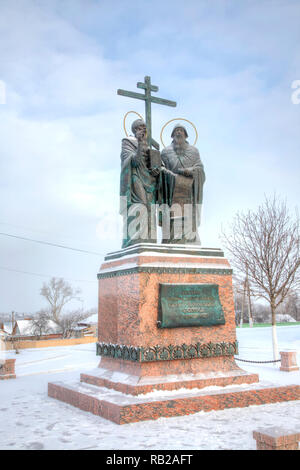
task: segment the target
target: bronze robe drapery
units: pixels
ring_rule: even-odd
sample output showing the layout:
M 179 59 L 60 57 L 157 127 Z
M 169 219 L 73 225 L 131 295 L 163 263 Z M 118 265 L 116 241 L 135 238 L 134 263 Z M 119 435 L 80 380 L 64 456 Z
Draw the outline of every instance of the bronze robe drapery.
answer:
M 124 224 L 123 241 L 122 248 L 138 243 L 145 242 L 149 242 L 156 243 L 156 223 L 155 210 L 151 210 L 151 206 L 156 204 L 159 180 L 159 178 L 154 177 L 149 171 L 147 158 L 143 158 L 138 165 L 135 159 L 137 154 L 138 146 L 138 141 L 134 136 L 122 139 L 121 162 L 120 193 L 121 199 L 120 212 L 123 216 Z M 130 227 L 137 219 L 137 214 L 139 218 L 139 224 L 135 233 L 131 233 Z M 136 212 L 137 204 L 141 204 L 146 211 L 141 214 Z
M 203 199 L 203 187 L 205 180 L 204 168 L 200 158 L 200 154 L 197 148 L 186 143 L 186 144 L 180 152 L 176 153 L 173 144 L 167 147 L 162 151 L 161 156 L 164 166 L 169 171 L 164 174 L 166 181 L 165 185 L 167 186 L 166 199 L 165 201 L 171 208 L 172 204 L 180 202 L 179 200 L 174 201 L 174 192 L 176 185 L 180 186 L 180 179 L 188 177 L 182 176 L 182 170 L 189 169 L 192 173 L 192 182 L 190 191 L 189 200 L 192 206 L 192 225 L 193 229 L 196 233 L 195 238 L 192 240 L 183 235 L 181 239 L 172 239 L 172 235 L 170 241 L 164 240 L 165 243 L 200 243 L 199 236 L 197 230 L 200 224 L 201 211 L 201 207 Z M 185 197 L 185 203 L 187 202 Z

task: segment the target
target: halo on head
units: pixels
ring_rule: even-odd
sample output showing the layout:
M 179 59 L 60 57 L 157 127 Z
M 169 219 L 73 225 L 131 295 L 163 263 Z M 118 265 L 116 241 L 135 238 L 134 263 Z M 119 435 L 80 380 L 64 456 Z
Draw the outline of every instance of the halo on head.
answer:
M 195 145 L 198 139 L 198 133 L 196 128 L 194 124 L 190 121 L 184 118 L 174 118 L 165 123 L 161 130 L 160 137 L 161 142 L 164 148 L 166 147 L 163 141 L 163 133 L 167 125 L 174 121 L 185 121 L 192 125 L 193 128 L 195 132 L 195 140 L 193 144 L 194 145 Z
M 134 111 L 128 111 L 125 115 L 123 121 L 123 127 L 127 138 L 128 136 L 128 134 L 126 128 L 126 120 L 127 116 L 131 113 L 136 114 L 140 119 L 144 120 L 142 116 L 138 113 Z

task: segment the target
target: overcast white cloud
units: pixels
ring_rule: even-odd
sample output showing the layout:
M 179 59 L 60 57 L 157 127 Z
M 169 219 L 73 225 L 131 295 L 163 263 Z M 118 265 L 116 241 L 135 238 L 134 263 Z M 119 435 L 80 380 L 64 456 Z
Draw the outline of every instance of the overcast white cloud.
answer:
M 178 101 L 177 109 L 153 106 L 154 136 L 158 141 L 161 127 L 169 119 L 180 116 L 194 121 L 199 131 L 198 145 L 205 166 L 207 177 L 204 197 L 202 241 L 205 246 L 219 246 L 218 234 L 221 226 L 239 209 L 255 207 L 264 196 L 276 190 L 293 208 L 299 200 L 299 129 L 300 106 L 291 103 L 292 81 L 300 78 L 300 6 L 298 1 L 289 0 L 259 1 L 170 1 L 125 1 L 68 0 L 64 1 L 2 0 L 0 22 L 0 79 L 6 83 L 6 105 L 0 105 L 0 126 L 1 144 L 0 231 L 64 244 L 102 253 L 120 248 L 118 206 L 120 141 L 123 136 L 122 121 L 125 112 L 133 109 L 143 114 L 143 103 L 117 96 L 116 88 L 136 89 L 136 82 L 151 74 L 153 83 L 160 87 L 159 96 Z M 96 306 L 97 290 L 96 275 L 102 256 L 88 255 L 38 245 L 1 236 L 0 267 L 89 281 L 77 283 L 83 290 L 84 306 Z M 0 270 L 1 295 L 0 311 L 34 311 L 40 307 L 39 289 L 44 278 Z M 191 143 L 194 132 L 189 128 Z

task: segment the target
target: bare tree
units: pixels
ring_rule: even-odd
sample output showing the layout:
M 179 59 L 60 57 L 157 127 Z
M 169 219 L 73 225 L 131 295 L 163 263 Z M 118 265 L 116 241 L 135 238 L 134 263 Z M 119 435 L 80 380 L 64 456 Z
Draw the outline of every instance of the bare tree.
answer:
M 300 297 L 299 293 L 295 290 L 291 290 L 288 294 L 284 301 L 281 305 L 279 311 L 282 314 L 290 315 L 294 320 L 299 321 L 300 319 Z
M 263 304 L 256 302 L 255 304 L 254 302 L 253 314 L 256 322 L 261 323 L 267 323 L 269 320 L 270 322 L 270 309 L 269 305 Z
M 68 283 L 63 279 L 54 277 L 46 284 L 45 282 L 43 285 L 40 292 L 43 297 L 49 302 L 49 316 L 56 324 L 60 325 L 62 314 L 63 309 L 66 304 L 73 300 L 79 300 L 80 289 L 75 289 Z
M 233 278 L 233 290 L 234 300 L 235 318 L 236 326 L 237 326 L 243 322 L 242 315 L 244 310 L 243 301 L 243 292 L 242 285 L 239 278 L 234 275 Z
M 72 335 L 79 322 L 87 318 L 91 315 L 91 310 L 83 311 L 82 309 L 78 309 L 67 312 L 63 310 L 66 305 L 73 300 L 79 300 L 80 289 L 75 289 L 63 279 L 52 278 L 49 282 L 44 284 L 41 290 L 41 294 L 49 303 L 49 308 L 40 312 L 40 314 L 36 320 L 36 330 L 40 331 L 46 328 L 46 325 L 49 320 L 53 320 L 59 327 L 64 338 L 70 337 Z
M 228 233 L 223 232 L 223 242 L 231 256 L 233 265 L 243 277 L 248 272 L 248 278 L 253 294 L 268 301 L 271 309 L 273 350 L 274 360 L 279 358 L 276 329 L 276 311 L 278 307 L 284 300 L 293 287 L 299 285 L 300 246 L 299 235 L 299 218 L 297 213 L 294 219 L 290 214 L 285 203 L 274 195 L 271 199 L 265 198 L 264 202 L 256 212 L 250 211 L 246 213 L 238 212 L 235 217 Z
M 61 328 L 63 337 L 66 338 L 70 337 L 74 335 L 75 328 L 77 327 L 78 323 L 88 318 L 89 314 L 88 312 L 85 312 L 81 310 L 76 310 L 63 314 L 60 319 L 60 324 L 59 324 Z
M 45 310 L 40 310 L 40 311 L 36 313 L 34 317 L 31 320 L 31 332 L 32 330 L 34 336 L 36 336 L 39 338 L 44 334 L 46 334 L 52 331 L 52 330 L 51 326 L 49 322 L 50 318 L 49 311 Z

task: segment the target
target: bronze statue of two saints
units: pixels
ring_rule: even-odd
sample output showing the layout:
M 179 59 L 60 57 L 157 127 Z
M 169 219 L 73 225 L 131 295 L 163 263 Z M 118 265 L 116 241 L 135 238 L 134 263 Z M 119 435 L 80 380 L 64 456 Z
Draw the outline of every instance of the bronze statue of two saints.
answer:
M 123 248 L 140 243 L 157 243 L 157 225 L 162 226 L 162 242 L 174 244 L 201 244 L 198 232 L 200 220 L 205 174 L 198 150 L 187 142 L 188 134 L 184 126 L 180 124 L 175 126 L 171 135 L 172 143 L 160 153 L 158 143 L 152 138 L 151 103 L 174 107 L 178 103 L 152 95 L 152 92 L 157 92 L 159 88 L 151 83 L 151 77 L 146 76 L 143 82 L 138 82 L 136 87 L 144 90 L 144 94 L 121 89 L 117 90 L 118 95 L 145 101 L 146 122 L 141 119 L 135 120 L 132 125 L 132 136 L 128 136 L 122 140 L 120 195 L 120 212 L 123 217 Z
M 123 217 L 123 248 L 139 243 L 157 243 L 157 226 L 162 226 L 162 243 L 177 244 L 200 244 L 198 229 L 200 224 L 201 209 L 203 197 L 203 187 L 205 180 L 205 174 L 198 150 L 187 142 L 188 134 L 186 128 L 180 124 L 176 125 L 171 133 L 172 143 L 161 152 L 153 149 L 147 144 L 147 131 L 145 122 L 141 119 L 133 121 L 132 128 L 133 135 L 122 139 L 120 192 L 121 202 L 120 211 Z

